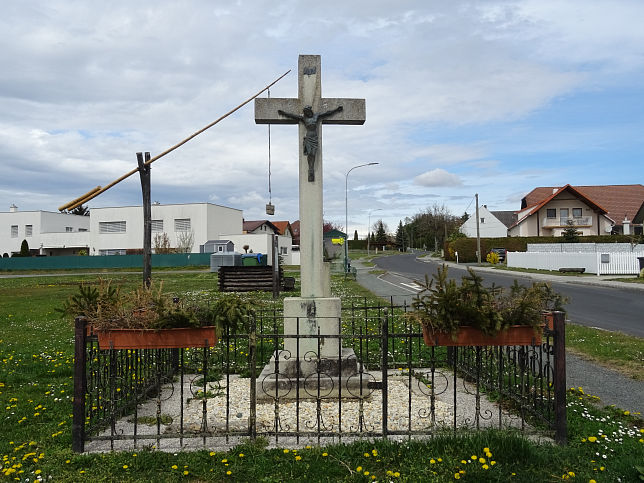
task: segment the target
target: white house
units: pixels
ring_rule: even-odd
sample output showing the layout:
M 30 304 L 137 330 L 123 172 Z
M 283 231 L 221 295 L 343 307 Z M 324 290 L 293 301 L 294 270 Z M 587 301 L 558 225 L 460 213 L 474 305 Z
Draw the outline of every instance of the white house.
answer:
M 486 205 L 482 205 L 479 209 L 479 233 L 481 238 L 500 238 L 507 237 L 508 233 L 508 228 L 512 223 L 512 217 L 516 222 L 516 216 L 514 212 L 502 211 L 489 211 Z M 473 238 L 477 237 L 476 216 L 472 216 L 458 229 L 468 237 Z
M 0 212 L 0 257 L 5 253 L 9 255 L 20 252 L 22 241 L 26 240 L 32 254 L 51 256 L 58 255 L 76 255 L 81 250 L 87 251 L 90 245 L 90 217 L 84 216 L 43 211 L 19 211 L 17 206 L 11 205 L 9 212 Z
M 243 214 L 241 210 L 208 203 L 190 203 L 186 204 L 151 205 L 152 221 L 152 238 L 165 233 L 168 237 L 171 247 L 175 247 L 188 242 L 188 252 L 199 252 L 199 247 L 209 240 L 228 238 L 221 235 L 227 233 L 242 233 Z M 90 239 L 91 255 L 106 255 L 125 254 L 129 250 L 141 250 L 143 242 L 143 214 L 141 206 L 90 208 Z
M 143 214 L 141 206 L 91 208 L 89 216 L 84 216 L 40 211 L 20 212 L 13 205 L 10 212 L 0 213 L 0 253 L 18 253 L 23 239 L 28 241 L 32 253 L 46 256 L 67 255 L 78 255 L 80 250 L 84 250 L 90 255 L 121 255 L 141 251 L 143 243 Z M 233 243 L 235 251 L 244 253 L 243 246 L 248 245 L 250 252 L 268 254 L 268 263 L 272 264 L 272 238 L 279 230 L 269 221 L 256 222 L 251 233 L 244 231 L 243 214 L 241 210 L 208 203 L 190 203 L 186 204 L 151 205 L 153 249 L 155 236 L 165 234 L 172 249 L 187 243 L 186 252 L 200 253 L 200 247 L 210 240 L 227 240 Z M 299 253 L 292 252 L 292 238 L 289 230 L 286 235 L 278 235 L 278 252 L 285 264 L 299 264 Z

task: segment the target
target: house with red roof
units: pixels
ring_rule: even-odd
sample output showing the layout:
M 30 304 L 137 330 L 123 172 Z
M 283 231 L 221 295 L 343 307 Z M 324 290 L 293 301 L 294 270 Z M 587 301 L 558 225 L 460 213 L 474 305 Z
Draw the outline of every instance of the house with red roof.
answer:
M 279 236 L 280 235 L 293 237 L 293 230 L 289 221 L 273 221 L 272 224 L 277 228 Z
M 632 234 L 642 234 L 642 219 L 644 215 L 644 186 L 640 184 L 632 185 L 574 186 L 568 185 L 561 187 L 537 187 L 522 199 L 521 208 L 517 213 L 517 220 L 508 230 L 508 236 L 559 236 L 571 225 L 575 227 L 580 235 Z
M 279 234 L 279 229 L 271 222 L 267 220 L 252 220 L 250 221 L 244 220 L 242 229 L 244 234 Z

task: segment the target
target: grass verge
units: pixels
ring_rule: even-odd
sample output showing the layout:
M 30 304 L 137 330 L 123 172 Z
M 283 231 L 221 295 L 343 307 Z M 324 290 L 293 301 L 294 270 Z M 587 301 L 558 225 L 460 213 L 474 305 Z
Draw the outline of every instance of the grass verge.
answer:
M 644 380 L 644 339 L 617 332 L 606 331 L 573 324 L 566 324 L 566 349 L 587 359 L 620 372 L 636 380 Z

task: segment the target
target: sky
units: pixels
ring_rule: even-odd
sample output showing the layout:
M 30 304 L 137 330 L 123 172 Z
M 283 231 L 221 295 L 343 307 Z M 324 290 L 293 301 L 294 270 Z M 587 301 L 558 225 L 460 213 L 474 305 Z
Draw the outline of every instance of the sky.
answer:
M 136 151 L 158 154 L 233 109 L 288 70 L 293 71 L 270 89 L 270 97 L 297 97 L 297 55 L 320 54 L 323 97 L 366 98 L 366 124 L 323 126 L 324 219 L 344 227 L 347 207 L 349 233 L 366 234 L 368 224 L 382 219 L 393 233 L 400 221 L 438 205 L 457 215 L 475 212 L 474 195 L 491 210 L 519 210 L 521 198 L 537 186 L 644 183 L 644 4 L 641 0 L 409 1 L 206 1 L 114 1 L 10 0 L 4 3 L 0 26 L 0 210 L 54 210 L 97 186 L 104 186 L 136 167 Z M 272 125 L 270 195 L 268 126 L 255 124 L 252 102 L 152 165 L 152 200 L 164 203 L 210 202 L 243 210 L 245 220 L 298 220 L 298 133 L 294 125 Z M 140 205 L 142 196 L 137 174 L 90 201 L 88 207 Z M 275 216 L 265 215 L 265 204 L 275 204 Z M 355 165 L 380 163 L 351 170 Z

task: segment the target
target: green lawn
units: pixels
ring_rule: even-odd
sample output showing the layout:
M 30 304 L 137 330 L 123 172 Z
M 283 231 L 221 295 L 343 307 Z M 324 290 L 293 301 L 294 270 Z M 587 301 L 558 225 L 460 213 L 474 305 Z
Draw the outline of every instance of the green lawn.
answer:
M 644 463 L 644 436 L 639 415 L 631 415 L 612 409 L 599 409 L 595 399 L 576 390 L 569 391 L 569 444 L 564 447 L 530 442 L 513 433 L 494 431 L 440 434 L 428 441 L 397 443 L 378 441 L 295 450 L 265 449 L 261 441 L 241 446 L 225 453 L 201 451 L 170 454 L 144 451 L 87 455 L 71 453 L 71 416 L 73 345 L 71 324 L 58 318 L 54 310 L 71 293 L 76 291 L 78 282 L 97 280 L 93 276 L 70 275 L 57 277 L 34 277 L 0 280 L 0 407 L 3 411 L 0 435 L 1 479 L 22 481 L 44 479 L 55 481 L 302 481 L 453 481 L 457 479 L 476 481 L 549 481 L 567 478 L 583 481 L 637 481 L 636 465 Z M 155 283 L 163 281 L 165 290 L 181 294 L 205 295 L 216 288 L 216 275 L 206 272 L 188 274 L 165 272 L 154 274 Z M 333 291 L 340 296 L 368 295 L 352 281 L 337 276 L 333 282 Z M 140 275 L 115 273 L 108 276 L 125 285 L 135 286 L 140 283 Z

